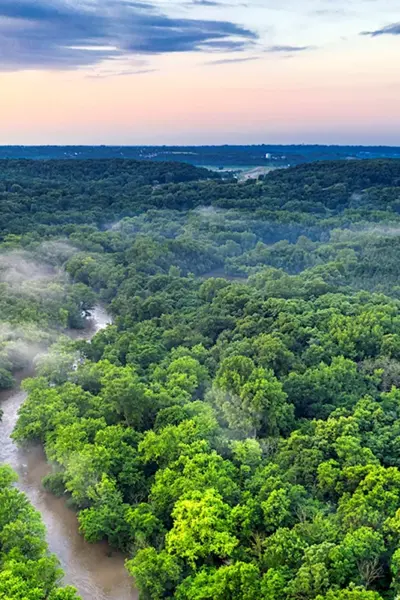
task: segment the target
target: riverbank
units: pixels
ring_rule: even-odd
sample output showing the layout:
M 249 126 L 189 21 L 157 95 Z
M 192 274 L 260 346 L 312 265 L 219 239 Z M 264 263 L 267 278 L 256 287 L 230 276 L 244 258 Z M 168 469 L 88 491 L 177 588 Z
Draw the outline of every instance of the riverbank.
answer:
M 18 411 L 26 398 L 26 393 L 19 388 L 22 380 L 33 375 L 33 369 L 27 369 L 17 374 L 17 388 L 0 393 L 0 405 L 4 413 L 0 428 L 0 462 L 9 464 L 19 475 L 18 488 L 27 495 L 32 505 L 40 512 L 47 531 L 47 540 L 50 552 L 56 554 L 65 573 L 65 583 L 75 586 L 83 600 L 136 600 L 138 596 L 132 586 L 132 580 L 124 567 L 125 557 L 120 553 L 112 552 L 107 543 L 89 544 L 79 533 L 77 517 L 75 513 L 67 507 L 65 499 L 56 497 L 43 489 L 42 478 L 52 470 L 41 447 L 18 448 L 11 437 L 18 415 Z M 76 336 L 81 339 L 90 339 L 99 331 L 111 323 L 111 318 L 102 307 L 98 306 L 93 311 L 87 327 Z

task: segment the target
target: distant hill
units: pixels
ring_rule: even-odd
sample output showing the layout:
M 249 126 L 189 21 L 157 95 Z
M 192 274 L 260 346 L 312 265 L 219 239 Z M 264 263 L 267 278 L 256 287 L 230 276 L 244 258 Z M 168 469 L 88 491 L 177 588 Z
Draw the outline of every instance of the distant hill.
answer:
M 23 179 L 33 177 L 43 180 L 56 180 L 61 183 L 66 180 L 75 182 L 90 181 L 101 181 L 105 180 L 109 183 L 121 184 L 134 183 L 141 185 L 149 185 L 171 183 L 180 183 L 211 178 L 218 179 L 218 174 L 186 163 L 168 161 L 141 161 L 129 159 L 75 159 L 72 170 L 70 161 L 55 159 L 46 159 L 36 160 L 20 158 L 16 159 L 2 159 L 0 154 L 0 178 L 16 176 Z
M 72 160 L 0 160 L 0 229 L 4 234 L 25 232 L 33 222 L 45 224 L 92 223 L 105 225 L 117 217 L 133 216 L 150 209 L 163 209 L 183 211 L 204 207 L 216 210 L 268 211 L 268 219 L 293 222 L 328 218 L 350 210 L 384 211 L 389 215 L 397 215 L 400 211 L 400 159 L 381 159 L 365 161 L 333 161 L 317 162 L 273 171 L 256 179 L 237 183 L 236 179 L 223 179 L 217 173 L 184 163 L 138 161 L 126 159 Z M 297 239 L 300 231 L 297 225 L 284 235 L 288 240 Z M 269 241 L 277 241 L 283 234 L 271 228 Z M 314 237 L 316 232 L 307 230 L 306 235 Z
M 0 146 L 0 158 L 26 158 L 38 160 L 55 159 L 71 159 L 75 160 L 91 158 L 95 159 L 110 158 L 118 158 L 159 161 L 176 161 L 219 169 L 242 169 L 260 166 L 269 166 L 282 167 L 323 160 L 343 160 L 377 158 L 400 158 L 400 147 L 387 147 L 305 145 L 225 145 L 221 146 Z

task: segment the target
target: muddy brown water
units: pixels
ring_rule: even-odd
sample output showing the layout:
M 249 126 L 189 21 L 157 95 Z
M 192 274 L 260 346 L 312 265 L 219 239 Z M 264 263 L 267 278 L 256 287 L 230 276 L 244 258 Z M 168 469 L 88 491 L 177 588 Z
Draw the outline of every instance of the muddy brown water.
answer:
M 75 586 L 83 600 L 137 600 L 138 594 L 133 587 L 133 583 L 124 566 L 125 556 L 111 550 L 107 543 L 89 544 L 79 533 L 76 514 L 67 507 L 64 499 L 57 498 L 43 489 L 42 478 L 50 471 L 42 447 L 18 448 L 10 437 L 17 420 L 19 408 L 26 399 L 26 394 L 18 386 L 12 390 L 0 393 L 0 406 L 4 412 L 0 428 L 0 462 L 9 464 L 19 475 L 18 488 L 26 494 L 34 507 L 40 512 L 47 531 L 47 540 L 50 551 L 57 555 L 65 574 L 64 583 Z M 102 307 L 96 307 L 92 312 L 88 327 L 79 337 L 88 340 L 112 321 Z M 27 369 L 18 374 L 17 381 L 18 385 L 25 378 L 33 375 L 32 369 Z

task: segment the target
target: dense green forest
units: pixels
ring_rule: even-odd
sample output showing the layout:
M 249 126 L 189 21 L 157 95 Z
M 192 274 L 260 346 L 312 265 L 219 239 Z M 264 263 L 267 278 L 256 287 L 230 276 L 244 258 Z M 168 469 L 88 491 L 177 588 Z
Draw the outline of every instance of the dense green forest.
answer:
M 400 592 L 400 281 L 400 160 L 323 162 L 275 172 L 259 180 L 242 183 L 206 177 L 208 172 L 184 165 L 122 161 L 0 162 L 0 216 L 2 243 L 1 317 L 4 322 L 39 328 L 44 336 L 82 325 L 83 316 L 98 298 L 109 306 L 115 322 L 89 341 L 62 344 L 37 366 L 37 377 L 23 383 L 29 395 L 21 410 L 14 436 L 19 443 L 41 442 L 54 469 L 43 484 L 54 493 L 63 496 L 78 511 L 81 533 L 90 541 L 105 540 L 127 554 L 127 566 L 143 600 L 314 600 L 395 600 Z M 11 274 L 20 257 L 41 266 L 37 283 L 63 292 L 36 294 L 33 300 Z M 15 367 L 10 359 L 9 336 L 4 335 L 1 352 L 4 383 Z M 0 539 L 2 572 L 11 567 Z M 29 572 L 30 562 L 41 558 L 18 555 Z M 42 591 L 34 599 L 52 598 Z M 11 477 L 5 473 L 6 491 Z
M 0 587 L 0 598 L 10 600 L 38 600 L 44 598 L 51 600 L 79 600 L 74 588 L 68 587 L 61 588 L 57 586 L 63 575 L 59 567 L 57 557 L 48 553 L 47 545 L 45 539 L 45 530 L 40 518 L 40 514 L 31 507 L 25 495 L 13 487 L 16 477 L 9 467 L 2 465 L 0 469 L 0 534 L 1 556 Z

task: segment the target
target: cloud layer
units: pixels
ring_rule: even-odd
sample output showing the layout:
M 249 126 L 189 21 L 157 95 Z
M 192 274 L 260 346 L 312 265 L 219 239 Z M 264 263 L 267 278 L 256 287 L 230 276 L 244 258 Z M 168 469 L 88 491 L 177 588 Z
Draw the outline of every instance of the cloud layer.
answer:
M 309 46 L 301 46 L 281 45 L 276 45 L 272 46 L 269 46 L 266 50 L 267 52 L 274 53 L 294 53 L 306 51 L 311 49 L 313 47 Z
M 233 51 L 242 50 L 252 45 L 258 37 L 253 31 L 229 21 L 176 18 L 169 16 L 150 3 L 129 0 L 12 0 L 0 0 L 0 70 L 33 69 L 68 69 L 97 64 L 104 60 L 137 55 L 153 55 L 165 53 L 201 51 Z
M 368 36 L 376 37 L 386 35 L 399 35 L 400 37 L 400 21 L 399 23 L 395 23 L 376 30 L 367 32 L 363 32 L 362 35 L 370 35 Z

